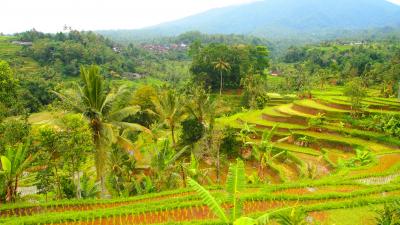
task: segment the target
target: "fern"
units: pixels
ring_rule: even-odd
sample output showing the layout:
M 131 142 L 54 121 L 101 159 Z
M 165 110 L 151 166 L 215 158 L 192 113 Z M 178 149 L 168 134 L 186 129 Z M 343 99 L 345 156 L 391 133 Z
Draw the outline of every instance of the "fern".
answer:
M 239 193 L 244 189 L 246 184 L 245 171 L 244 165 L 243 161 L 242 161 L 238 159 L 236 165 L 231 165 L 229 168 L 227 180 L 226 185 L 226 189 L 228 193 L 228 202 L 232 202 L 233 206 L 232 211 L 232 219 L 233 221 L 238 217 L 240 216 L 241 212 L 242 205 L 238 198 Z
M 212 212 L 224 222 L 227 224 L 229 224 L 229 220 L 226 215 L 223 209 L 217 202 L 213 196 L 203 187 L 194 180 L 188 177 L 187 180 L 189 184 L 200 196 L 204 203 L 206 203 Z

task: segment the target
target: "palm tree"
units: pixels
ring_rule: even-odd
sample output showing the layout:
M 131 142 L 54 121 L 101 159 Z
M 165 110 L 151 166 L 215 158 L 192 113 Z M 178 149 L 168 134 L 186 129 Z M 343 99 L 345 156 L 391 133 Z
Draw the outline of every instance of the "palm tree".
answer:
M 152 162 L 152 168 L 155 172 L 156 185 L 159 190 L 162 190 L 162 185 L 166 185 L 166 188 L 171 188 L 173 184 L 174 177 L 180 176 L 175 171 L 182 165 L 182 161 L 180 161 L 181 157 L 189 148 L 189 146 L 186 146 L 177 151 L 170 147 L 168 138 L 163 141 L 161 148 L 158 147 L 158 143 L 155 143 L 154 146 L 156 151 L 153 157 Z M 183 180 L 186 174 L 181 174 Z M 185 180 L 182 181 L 185 182 Z
M 230 71 L 231 67 L 229 63 L 225 61 L 221 58 L 219 58 L 218 61 L 214 62 L 214 69 L 220 72 L 220 95 L 222 95 L 223 81 L 223 74 L 224 70 L 226 72 Z
M 212 100 L 210 94 L 205 91 L 202 87 L 196 87 L 191 90 L 189 95 L 188 96 L 189 101 L 186 102 L 185 106 L 189 114 L 190 114 L 206 127 L 207 125 L 207 121 L 208 113 L 210 113 L 212 102 L 213 104 L 213 98 Z
M 186 105 L 187 111 L 204 125 L 205 129 L 206 148 L 211 150 L 215 147 L 216 155 L 216 169 L 217 181 L 219 184 L 220 176 L 220 148 L 215 146 L 215 141 L 217 136 L 214 128 L 216 115 L 229 110 L 227 108 L 222 106 L 220 99 L 215 99 L 211 97 L 209 93 L 202 89 L 195 89 L 190 97 L 191 101 Z
M 0 176 L 5 176 L 6 200 L 8 202 L 15 201 L 18 186 L 20 178 L 23 173 L 29 169 L 32 169 L 32 164 L 38 154 L 28 154 L 29 150 L 30 142 L 25 143 L 27 144 L 20 144 L 15 148 L 9 147 L 11 146 L 6 147 L 6 155 L 1 157 L 1 161 L 2 171 L 0 171 Z
M 168 126 L 171 132 L 172 141 L 174 148 L 176 147 L 175 130 L 176 126 L 183 120 L 185 115 L 184 106 L 182 102 L 182 98 L 173 90 L 169 90 L 162 93 L 152 100 L 155 107 L 155 112 L 159 117 L 161 124 L 164 124 Z
M 113 142 L 123 146 L 126 149 L 133 150 L 134 146 L 126 136 L 127 130 L 138 131 L 144 131 L 150 133 L 148 129 L 138 124 L 136 124 L 122 121 L 129 116 L 137 113 L 141 110 L 139 106 L 133 106 L 121 107 L 115 103 L 126 91 L 125 87 L 121 86 L 117 91 L 107 91 L 98 66 L 91 66 L 87 68 L 81 67 L 80 73 L 82 84 L 69 92 L 65 94 L 56 93 L 61 100 L 72 108 L 75 112 L 83 114 L 87 118 L 92 129 L 95 146 L 95 161 L 97 176 L 101 183 L 102 194 L 105 194 L 105 175 L 108 156 L 108 152 Z M 135 150 L 135 156 L 136 160 L 140 160 L 140 152 Z

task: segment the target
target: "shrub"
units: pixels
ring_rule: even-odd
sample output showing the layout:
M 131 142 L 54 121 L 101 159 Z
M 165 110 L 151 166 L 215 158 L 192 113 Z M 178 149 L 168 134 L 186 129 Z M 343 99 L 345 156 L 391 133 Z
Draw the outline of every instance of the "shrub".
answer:
M 318 127 L 323 125 L 326 119 L 326 118 L 325 114 L 318 113 L 315 117 L 310 118 L 308 122 L 309 126 L 311 126 Z
M 223 131 L 223 138 L 221 144 L 220 149 L 222 153 L 225 153 L 230 156 L 235 156 L 238 154 L 239 148 L 245 143 L 243 143 L 236 139 L 237 135 L 236 129 L 229 127 Z
M 400 204 L 389 204 L 391 205 L 385 204 L 383 209 L 381 210 L 376 211 L 377 215 L 375 218 L 376 222 L 377 225 L 399 225 L 400 223 Z
M 71 199 L 75 197 L 76 195 L 76 187 L 73 181 L 68 177 L 61 177 L 60 181 L 63 194 L 67 199 Z
M 346 84 L 345 87 L 343 94 L 348 97 L 351 103 L 353 112 L 358 114 L 362 107 L 362 101 L 367 95 L 366 89 L 363 84 L 363 82 L 361 78 L 354 78 Z
M 196 119 L 195 118 L 191 118 L 185 120 L 181 123 L 183 132 L 182 132 L 181 136 L 181 140 L 185 145 L 190 144 L 192 144 L 196 142 L 202 138 L 204 134 L 204 129 L 205 131 L 204 125 Z

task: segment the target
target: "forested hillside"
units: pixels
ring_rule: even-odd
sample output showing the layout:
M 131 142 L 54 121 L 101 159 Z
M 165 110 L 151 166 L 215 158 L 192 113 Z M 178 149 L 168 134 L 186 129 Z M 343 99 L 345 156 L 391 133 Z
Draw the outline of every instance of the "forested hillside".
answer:
M 399 223 L 400 159 L 400 86 L 400 42 L 398 37 L 359 40 L 341 39 L 307 44 L 271 41 L 262 37 L 240 35 L 206 34 L 194 31 L 171 37 L 162 37 L 136 42 L 128 38 L 110 39 L 96 33 L 72 30 L 51 34 L 33 30 L 0 38 L 0 224 L 14 225 L 45 224 L 57 225 L 130 224 L 183 224 L 236 225 L 297 224 L 378 225 Z
M 211 34 L 248 34 L 280 40 L 284 39 L 311 40 L 318 40 L 330 38 L 339 38 L 348 37 L 349 33 L 360 35 L 362 30 L 366 30 L 375 28 L 390 27 L 398 28 L 400 24 L 400 6 L 385 0 L 327 0 L 323 1 L 317 0 L 262 0 L 247 4 L 214 9 L 202 13 L 178 20 L 138 30 L 105 32 L 103 34 L 114 33 L 114 36 L 130 36 L 131 38 L 140 37 L 149 38 L 162 35 L 167 36 L 178 35 L 189 30 L 196 30 Z

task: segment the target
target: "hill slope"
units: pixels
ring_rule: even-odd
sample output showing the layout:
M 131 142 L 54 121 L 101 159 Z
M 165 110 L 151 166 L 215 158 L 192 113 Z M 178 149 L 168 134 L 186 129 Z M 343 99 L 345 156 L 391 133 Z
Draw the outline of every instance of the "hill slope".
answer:
M 215 9 L 179 20 L 162 24 L 133 32 L 138 35 L 175 35 L 190 30 L 197 30 L 207 33 L 218 33 L 227 34 L 231 33 L 242 34 L 250 34 L 274 37 L 307 33 L 309 35 L 325 33 L 329 31 L 349 29 L 353 30 L 362 29 L 367 29 L 386 26 L 396 26 L 400 25 L 400 6 L 384 0 L 281 0 L 265 0 L 249 4 Z

